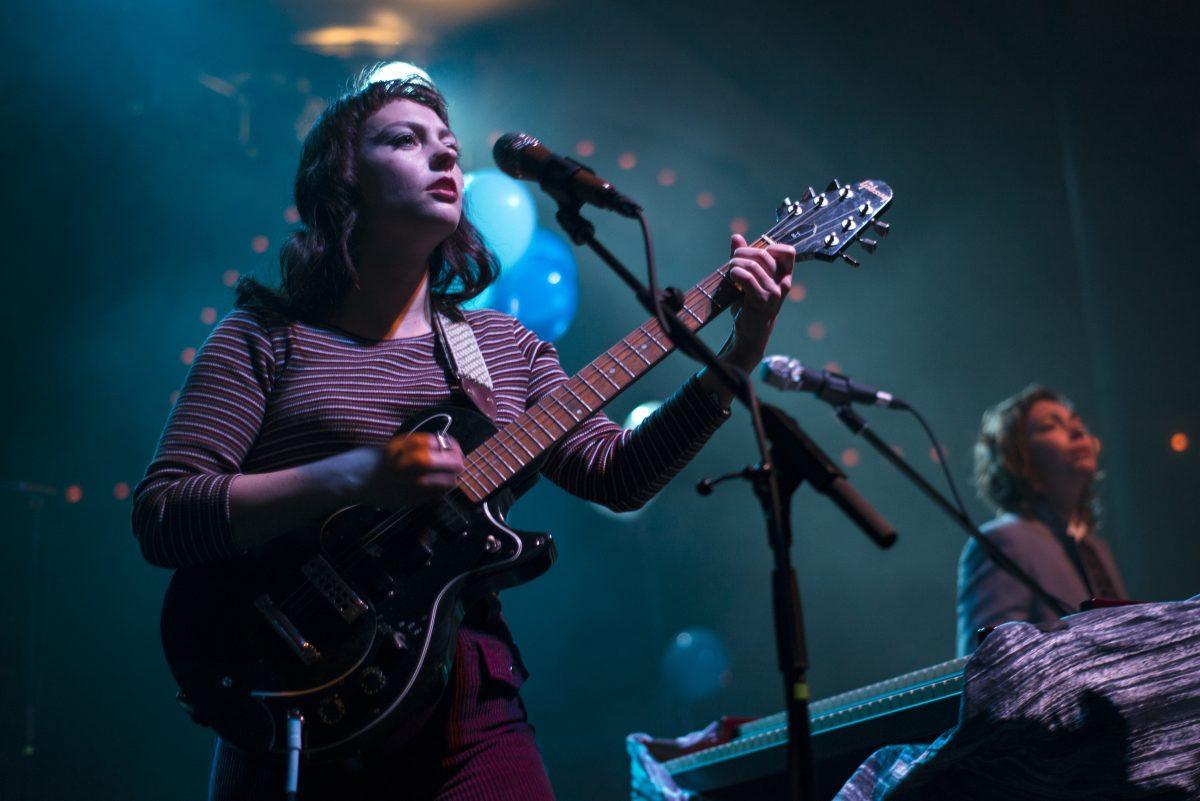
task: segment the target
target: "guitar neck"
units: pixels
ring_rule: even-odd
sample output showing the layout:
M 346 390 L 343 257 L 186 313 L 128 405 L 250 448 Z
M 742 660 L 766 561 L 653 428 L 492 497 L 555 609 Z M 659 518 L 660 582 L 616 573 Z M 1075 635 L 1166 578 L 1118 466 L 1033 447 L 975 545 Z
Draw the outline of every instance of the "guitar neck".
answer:
M 464 469 L 459 478 L 458 489 L 474 503 L 484 500 L 595 412 L 602 408 L 674 350 L 674 346 L 656 318 L 651 318 L 591 362 L 566 382 L 548 393 L 519 417 L 485 441 L 464 459 Z M 698 283 L 685 297 L 682 309 L 676 315 L 691 331 L 699 330 L 728 307 L 736 295 L 723 289 L 728 267 L 723 266 Z M 761 238 L 753 247 L 767 247 L 768 242 Z

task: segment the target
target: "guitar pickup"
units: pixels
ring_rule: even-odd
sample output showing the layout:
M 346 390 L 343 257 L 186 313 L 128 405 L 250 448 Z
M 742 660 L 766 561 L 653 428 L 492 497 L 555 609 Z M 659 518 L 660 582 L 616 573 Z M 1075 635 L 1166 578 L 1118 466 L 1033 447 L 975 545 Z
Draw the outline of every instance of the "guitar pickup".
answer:
M 342 617 L 346 623 L 352 623 L 370 608 L 365 601 L 350 587 L 324 558 L 317 556 L 302 565 L 302 571 L 308 580 Z
M 257 597 L 255 601 L 255 607 L 264 617 L 271 626 L 287 643 L 305 665 L 311 665 L 317 662 L 321 657 L 319 650 L 310 642 L 306 639 L 286 615 L 280 610 L 268 595 L 264 594 Z

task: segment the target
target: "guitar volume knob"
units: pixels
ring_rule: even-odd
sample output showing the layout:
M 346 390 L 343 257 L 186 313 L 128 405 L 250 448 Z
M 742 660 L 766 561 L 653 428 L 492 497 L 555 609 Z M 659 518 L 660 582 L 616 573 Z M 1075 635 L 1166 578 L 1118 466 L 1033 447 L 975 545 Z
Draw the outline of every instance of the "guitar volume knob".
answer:
M 339 722 L 344 718 L 346 710 L 345 704 L 336 693 L 327 697 L 320 702 L 318 706 L 318 714 L 323 723 L 327 725 L 333 725 Z
M 375 695 L 381 691 L 387 684 L 387 676 L 380 668 L 373 666 L 365 669 L 362 674 L 360 680 L 360 686 L 365 694 L 371 696 Z

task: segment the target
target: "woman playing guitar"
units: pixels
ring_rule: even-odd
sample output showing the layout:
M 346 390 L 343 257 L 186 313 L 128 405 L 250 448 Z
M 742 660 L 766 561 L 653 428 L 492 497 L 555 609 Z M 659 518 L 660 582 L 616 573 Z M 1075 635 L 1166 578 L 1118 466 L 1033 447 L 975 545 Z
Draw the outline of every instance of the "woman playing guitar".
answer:
M 275 291 L 247 278 L 239 285 L 237 308 L 217 326 L 197 355 L 135 500 L 133 527 L 147 561 L 170 568 L 233 564 L 254 550 L 287 543 L 286 535 L 351 504 L 396 509 L 445 495 L 463 467 L 463 452 L 453 439 L 428 433 L 395 434 L 418 409 L 462 397 L 439 344 L 435 316 L 440 312 L 468 322 L 494 383 L 495 424 L 506 424 L 566 379 L 554 349 L 508 315 L 490 310 L 459 312 L 457 305 L 483 291 L 499 269 L 462 209 L 463 177 L 443 98 L 428 81 L 407 79 L 369 82 L 331 104 L 305 139 L 294 194 L 302 224 L 281 249 L 282 285 Z M 463 618 L 447 690 L 428 721 L 401 746 L 371 749 L 306 768 L 299 795 L 305 799 L 401 798 L 533 801 L 554 797 L 518 692 L 526 673 L 493 597 L 471 604 Z M 697 451 L 728 414 L 729 393 L 701 371 L 635 430 L 626 432 L 599 413 L 589 418 L 550 451 L 541 472 L 579 497 L 621 510 L 644 505 Z M 722 358 L 745 372 L 757 365 L 790 282 L 795 252 L 783 244 L 757 250 L 735 235 L 730 274 L 743 291 L 742 307 Z M 218 739 L 209 795 L 215 800 L 279 797 L 285 763 L 276 755 L 251 753 Z

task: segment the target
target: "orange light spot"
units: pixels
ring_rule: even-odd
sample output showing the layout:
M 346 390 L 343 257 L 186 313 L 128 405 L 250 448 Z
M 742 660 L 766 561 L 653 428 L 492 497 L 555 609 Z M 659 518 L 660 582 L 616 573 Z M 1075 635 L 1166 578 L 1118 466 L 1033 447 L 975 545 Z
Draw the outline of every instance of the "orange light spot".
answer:
M 206 324 L 211 325 L 215 323 L 217 318 L 217 310 L 213 307 L 206 307 L 202 309 L 200 317 L 201 321 Z
M 618 158 L 618 164 L 621 169 L 626 170 L 633 169 L 637 163 L 637 159 L 635 154 L 631 152 L 624 152 Z
M 937 463 L 945 461 L 949 454 L 949 448 L 944 444 L 940 444 L 936 447 L 931 447 L 929 451 L 929 457 L 933 462 Z
M 113 486 L 113 497 L 117 500 L 122 501 L 128 499 L 130 495 L 130 487 L 128 483 L 124 482 L 119 482 Z
M 224 272 L 222 276 L 222 280 L 225 285 L 231 287 L 235 285 L 239 279 L 240 275 L 238 271 L 233 269 L 229 269 Z
M 196 353 L 196 349 L 191 347 L 185 349 L 181 352 L 180 356 L 182 363 L 186 365 L 190 365 L 193 363 Z
M 825 338 L 826 334 L 826 330 L 824 324 L 818 321 L 813 321 L 807 328 L 807 334 L 809 338 L 815 341 L 819 341 Z
M 584 157 L 589 157 L 595 154 L 595 145 L 593 141 L 585 139 L 580 141 L 576 145 L 575 150 L 578 155 Z
M 298 223 L 300 220 L 300 215 L 298 209 L 293 205 L 289 205 L 284 212 L 284 218 L 287 223 L 292 224 Z
M 83 495 L 81 487 L 77 485 L 71 485 L 66 488 L 64 492 L 64 497 L 67 503 L 73 504 L 77 503 L 82 499 Z
M 825 364 L 824 367 L 825 370 L 830 372 L 841 373 L 841 366 L 835 361 L 830 361 Z
M 731 233 L 742 235 L 745 235 L 749 228 L 748 221 L 742 217 L 735 217 L 730 222 L 730 229 Z
M 903 458 L 904 454 L 903 449 L 898 445 L 892 445 L 891 448 L 895 455 L 899 457 Z
M 712 207 L 715 203 L 715 197 L 712 192 L 704 191 L 697 195 L 696 202 L 699 207 L 707 209 Z
M 254 252 L 260 254 L 265 253 L 269 247 L 269 239 L 264 235 L 257 235 L 251 239 L 251 247 Z
M 487 138 L 487 142 L 489 147 L 494 146 L 495 144 L 503 134 L 503 132 L 496 130 L 489 132 Z
M 1175 432 L 1170 439 L 1170 446 L 1172 451 L 1179 453 L 1186 451 L 1190 443 L 1187 434 L 1180 432 Z
M 805 299 L 807 292 L 805 285 L 801 283 L 794 283 L 790 289 L 788 295 L 788 299 L 794 302 L 799 302 Z
M 844 465 L 849 468 L 856 467 L 860 461 L 860 455 L 856 448 L 846 448 L 841 454 L 841 460 Z
M 177 390 L 170 393 L 168 400 L 169 400 L 169 404 L 173 406 L 178 400 L 180 394 L 178 390 Z
M 673 186 L 676 182 L 677 178 L 677 173 L 673 170 L 668 168 L 664 168 L 659 171 L 657 178 L 658 183 L 665 187 Z

